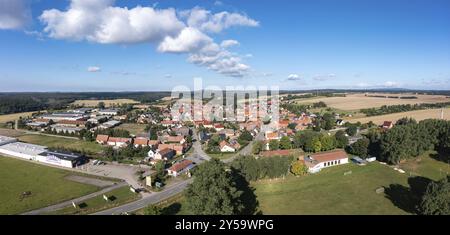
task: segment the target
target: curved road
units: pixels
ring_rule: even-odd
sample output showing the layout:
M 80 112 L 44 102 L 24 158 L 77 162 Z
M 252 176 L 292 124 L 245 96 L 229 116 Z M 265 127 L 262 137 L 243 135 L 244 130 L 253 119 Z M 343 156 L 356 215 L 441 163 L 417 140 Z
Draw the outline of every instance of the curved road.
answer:
M 117 207 L 102 211 L 92 214 L 95 215 L 118 215 L 135 211 L 146 207 L 146 206 L 160 202 L 164 200 L 182 192 L 188 185 L 188 184 L 192 182 L 192 179 L 189 179 L 170 186 L 166 188 L 160 192 L 155 192 L 148 195 L 136 201 Z

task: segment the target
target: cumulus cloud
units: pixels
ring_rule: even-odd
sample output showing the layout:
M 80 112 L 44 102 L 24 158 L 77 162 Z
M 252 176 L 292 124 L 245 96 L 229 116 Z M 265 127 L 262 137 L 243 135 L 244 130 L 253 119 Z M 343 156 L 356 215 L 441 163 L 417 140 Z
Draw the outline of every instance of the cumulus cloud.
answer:
M 24 27 L 31 19 L 31 15 L 30 4 L 29 0 L 0 0 L 0 29 L 20 29 Z
M 313 78 L 314 80 L 319 81 L 324 81 L 328 80 L 333 79 L 337 76 L 336 75 L 332 73 L 324 75 L 315 75 Z
M 114 6 L 115 0 L 72 0 L 67 10 L 63 11 L 55 9 L 45 10 L 39 18 L 45 25 L 44 31 L 50 38 L 79 41 L 87 41 L 106 44 L 156 43 L 158 52 L 167 53 L 188 54 L 188 61 L 225 75 L 236 77 L 244 76 L 250 67 L 242 62 L 240 57 L 230 52 L 226 48 L 240 44 L 234 40 L 225 40 L 219 46 L 207 33 L 217 33 L 234 26 L 259 26 L 258 22 L 244 15 L 236 13 L 222 12 L 215 14 L 198 7 L 186 11 L 178 12 L 173 8 L 159 9 L 139 6 L 132 8 L 123 8 Z
M 235 40 L 225 40 L 221 42 L 221 47 L 227 48 L 229 47 L 238 46 L 239 44 L 239 42 Z
M 101 68 L 97 66 L 91 66 L 87 68 L 87 71 L 90 72 L 95 73 L 96 72 L 100 72 L 101 70 Z
M 100 0 L 96 1 L 76 0 L 72 0 L 70 5 L 67 11 L 62 11 L 55 9 L 45 10 L 39 19 L 46 25 L 44 32 L 48 33 L 51 38 L 60 39 L 65 39 L 78 41 L 85 40 L 98 43 L 108 44 L 112 43 L 127 44 L 149 42 L 157 42 L 163 39 L 165 36 L 176 35 L 183 29 L 184 25 L 177 17 L 174 9 L 170 9 L 157 10 L 150 7 L 144 7 L 138 6 L 132 9 L 116 7 L 112 6 L 115 0 Z
M 302 78 L 297 74 L 290 74 L 289 76 L 288 74 L 287 80 L 292 81 L 300 80 Z
M 218 33 L 228 28 L 235 26 L 243 26 L 254 27 L 259 26 L 259 22 L 244 15 L 237 13 L 231 13 L 224 11 L 214 14 L 209 11 L 199 7 L 196 7 L 190 10 L 181 12 L 181 15 L 185 17 L 189 26 L 197 28 L 203 31 L 209 32 Z

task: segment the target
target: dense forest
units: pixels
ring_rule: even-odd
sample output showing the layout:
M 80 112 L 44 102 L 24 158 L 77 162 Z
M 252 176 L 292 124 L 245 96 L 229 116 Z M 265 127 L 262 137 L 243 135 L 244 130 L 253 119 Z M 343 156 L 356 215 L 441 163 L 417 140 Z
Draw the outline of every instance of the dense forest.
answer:
M 61 109 L 65 107 L 76 100 L 83 99 L 90 99 L 94 100 L 105 99 L 133 99 L 143 103 L 149 103 L 170 95 L 170 92 L 98 92 L 92 93 L 86 92 L 88 93 L 0 93 L 0 114 L 6 114 L 24 112 L 44 110 Z

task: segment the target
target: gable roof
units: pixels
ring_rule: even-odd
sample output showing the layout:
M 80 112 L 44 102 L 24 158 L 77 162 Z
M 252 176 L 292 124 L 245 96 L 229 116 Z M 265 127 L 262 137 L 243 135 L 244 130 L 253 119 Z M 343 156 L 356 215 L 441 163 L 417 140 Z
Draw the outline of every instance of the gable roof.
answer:
M 134 140 L 134 144 L 137 145 L 148 145 L 149 140 L 146 138 L 137 138 Z
M 175 164 L 168 169 L 168 170 L 172 171 L 177 172 L 181 171 L 187 168 L 191 165 L 192 165 L 193 162 L 189 160 L 184 160 L 180 162 Z
M 96 141 L 107 142 L 109 138 L 109 136 L 107 135 L 97 135 L 96 140 Z
M 314 154 L 310 155 L 309 158 L 318 163 L 323 162 L 338 160 L 346 158 L 348 158 L 348 156 L 346 152 L 344 150 L 340 149 L 336 149 L 331 151 Z

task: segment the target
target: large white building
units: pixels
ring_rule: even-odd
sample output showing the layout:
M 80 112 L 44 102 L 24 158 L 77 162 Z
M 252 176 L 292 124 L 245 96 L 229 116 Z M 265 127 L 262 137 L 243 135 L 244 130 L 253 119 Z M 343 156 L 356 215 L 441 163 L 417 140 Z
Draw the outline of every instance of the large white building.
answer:
M 35 161 L 58 166 L 72 168 L 83 163 L 85 157 L 71 153 L 65 153 L 49 151 L 46 146 L 37 145 L 20 142 L 18 143 L 16 139 L 2 136 L 0 136 L 0 154 L 11 156 L 27 160 Z
M 348 162 L 348 156 L 344 150 L 339 149 L 335 150 L 305 156 L 304 159 L 305 164 L 308 168 L 309 173 L 315 173 L 320 171 L 321 169 L 329 167 L 338 165 L 347 164 Z

